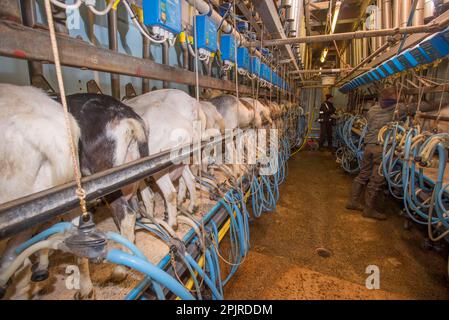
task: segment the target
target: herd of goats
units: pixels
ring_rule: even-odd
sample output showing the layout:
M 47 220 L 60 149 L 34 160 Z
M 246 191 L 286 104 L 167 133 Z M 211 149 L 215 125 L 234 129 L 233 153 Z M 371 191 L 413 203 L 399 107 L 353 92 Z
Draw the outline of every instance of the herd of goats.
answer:
M 0 84 L 0 127 L 3 137 L 0 141 L 0 204 L 73 181 L 75 177 L 74 152 L 82 176 L 90 175 L 177 147 L 181 144 L 203 141 L 240 129 L 278 128 L 277 139 L 281 142 L 289 132 L 288 127 L 295 127 L 298 118 L 303 112 L 299 105 L 286 100 L 279 103 L 265 99 L 257 99 L 226 94 L 200 101 L 177 89 L 163 89 L 149 92 L 124 101 L 105 95 L 86 93 L 73 94 L 66 97 L 69 114 L 65 113 L 61 103 L 35 87 Z M 232 162 L 233 153 L 238 153 L 237 142 L 232 139 L 218 148 L 225 150 L 232 161 L 216 163 L 204 155 L 199 164 L 179 163 L 161 171 L 150 177 L 122 188 L 118 195 L 108 198 L 107 206 L 120 235 L 131 243 L 135 243 L 136 222 L 146 219 L 163 226 L 171 235 L 176 233 L 179 223 L 186 222 L 180 218 L 180 211 L 192 214 L 198 212 L 199 202 L 198 192 L 205 191 L 201 178 L 218 187 L 219 176 L 229 183 L 235 184 L 238 179 L 249 172 L 249 164 Z M 36 226 L 5 240 L 1 243 L 0 283 L 1 293 L 5 298 L 30 299 L 30 282 L 47 279 L 49 271 L 49 249 L 39 250 L 35 255 L 17 262 L 19 247 L 31 239 L 34 235 L 62 219 Z M 94 288 L 89 276 L 89 263 L 87 259 L 78 259 L 82 281 L 76 297 L 80 299 L 93 298 Z M 112 276 L 117 281 L 125 279 L 128 269 L 119 265 L 114 268 Z M 62 217 L 76 225 L 79 219 L 80 210 Z M 163 200 L 163 216 L 158 218 L 155 212 L 156 202 Z M 261 150 L 257 147 L 256 153 L 259 157 Z M 272 139 L 268 133 L 264 139 Z M 70 145 L 70 135 L 73 141 Z

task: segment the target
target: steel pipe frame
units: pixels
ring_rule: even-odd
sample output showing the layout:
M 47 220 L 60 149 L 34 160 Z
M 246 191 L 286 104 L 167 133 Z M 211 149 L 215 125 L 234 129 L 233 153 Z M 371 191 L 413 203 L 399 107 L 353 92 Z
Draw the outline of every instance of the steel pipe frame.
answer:
M 55 217 L 66 213 L 70 210 L 77 208 L 79 205 L 79 200 L 76 194 L 76 184 L 74 181 L 69 183 L 36 193 L 5 203 L 0 206 L 0 240 Z M 197 143 L 189 145 L 185 145 L 181 150 L 176 159 L 172 159 L 172 150 L 166 151 L 131 162 L 81 179 L 83 187 L 86 192 L 86 200 L 90 201 L 106 195 L 118 190 L 125 186 L 152 175 L 173 165 L 175 160 L 178 161 L 188 158 L 200 149 L 207 147 L 212 147 L 226 140 L 222 137 L 221 139 L 211 142 L 202 142 L 199 148 Z
M 108 33 L 109 49 L 115 52 L 118 52 L 118 40 L 117 36 L 118 30 L 118 23 L 117 12 L 114 8 L 109 11 L 108 16 Z M 111 87 L 111 95 L 115 98 L 121 100 L 120 93 L 120 79 L 119 74 L 114 73 L 110 73 Z
M 191 85 L 195 85 L 195 73 L 190 71 L 157 63 L 151 60 L 134 57 L 112 51 L 108 49 L 96 47 L 77 39 L 58 34 L 57 36 L 60 53 L 61 65 L 106 72 L 179 83 Z M 15 58 L 53 63 L 53 56 L 50 49 L 50 39 L 48 31 L 35 29 L 13 22 L 0 19 L 0 55 Z M 235 83 L 207 76 L 199 75 L 199 83 L 200 87 L 232 92 L 236 91 Z M 245 94 L 253 94 L 250 86 L 239 85 L 239 92 Z M 270 94 L 265 91 L 261 95 Z
M 292 71 L 288 73 L 291 74 L 295 74 L 314 73 L 330 73 L 349 72 L 355 70 L 353 69 L 347 69 L 337 68 L 335 69 L 310 69 L 306 70 Z M 365 71 L 370 70 L 370 68 L 361 68 L 361 70 Z
M 449 24 L 449 20 L 448 18 L 438 23 L 432 22 L 426 25 L 405 27 L 376 30 L 371 30 L 350 32 L 327 35 L 318 35 L 303 37 L 268 40 L 264 41 L 264 45 L 269 46 L 276 46 L 300 43 L 308 43 L 327 42 L 341 40 L 359 39 L 372 37 L 387 36 L 393 36 L 399 34 L 406 34 L 427 33 L 441 31 Z M 249 46 L 258 46 L 260 42 L 254 41 L 249 43 Z

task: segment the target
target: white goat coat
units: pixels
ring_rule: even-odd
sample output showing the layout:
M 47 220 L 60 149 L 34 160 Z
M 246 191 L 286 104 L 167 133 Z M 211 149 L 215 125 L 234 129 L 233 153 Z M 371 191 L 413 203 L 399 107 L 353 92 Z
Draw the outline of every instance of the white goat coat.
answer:
M 0 203 L 2 203 L 56 186 L 67 182 L 73 179 L 73 167 L 62 106 L 45 94 L 42 90 L 29 86 L 18 86 L 7 84 L 0 84 L 0 130 L 3 136 L 0 140 Z M 69 116 L 73 137 L 77 148 L 80 134 L 79 128 L 73 117 Z

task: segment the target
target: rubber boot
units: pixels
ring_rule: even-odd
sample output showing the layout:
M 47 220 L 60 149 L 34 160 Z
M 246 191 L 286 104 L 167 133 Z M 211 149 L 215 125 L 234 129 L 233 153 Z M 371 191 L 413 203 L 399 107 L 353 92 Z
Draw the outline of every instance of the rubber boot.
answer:
M 378 192 L 369 188 L 367 188 L 365 195 L 365 207 L 363 211 L 363 217 L 379 220 L 386 220 L 387 218 L 385 214 L 378 212 L 375 208 L 376 199 L 378 194 Z
M 363 192 L 364 185 L 356 181 L 354 181 L 352 185 L 352 188 L 348 202 L 346 204 L 346 209 L 350 210 L 363 211 L 363 207 L 360 203 L 359 200 Z

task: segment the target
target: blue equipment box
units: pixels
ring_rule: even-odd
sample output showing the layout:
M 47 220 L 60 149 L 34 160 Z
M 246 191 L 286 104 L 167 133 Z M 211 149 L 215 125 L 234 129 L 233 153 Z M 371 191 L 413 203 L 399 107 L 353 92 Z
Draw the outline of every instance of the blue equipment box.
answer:
M 256 56 L 252 56 L 254 57 L 251 57 L 251 73 L 255 75 L 260 76 L 260 67 L 261 65 L 260 60 L 261 59 Z
M 409 51 L 406 51 L 397 56 L 398 61 L 405 67 L 405 69 L 417 67 L 418 63 L 415 58 L 411 55 Z
M 381 70 L 378 66 L 375 70 L 379 76 L 380 79 L 385 78 L 387 75 L 383 72 L 385 71 Z
M 267 67 L 265 63 L 261 63 L 260 70 L 261 70 L 260 72 L 260 76 L 263 80 L 267 80 Z
M 196 29 L 196 36 L 198 37 L 197 42 L 197 47 L 200 49 L 204 49 L 210 52 L 217 52 L 217 27 L 215 23 L 206 15 L 196 15 L 195 18 L 195 22 L 194 26 Z
M 425 64 L 433 61 L 432 60 L 432 59 L 426 54 L 424 50 L 417 45 L 417 46 L 414 47 L 410 49 L 410 53 L 413 57 L 418 63 L 419 64 Z
M 228 61 L 235 62 L 235 39 L 233 35 L 229 34 L 222 34 L 220 40 L 220 49 L 223 62 L 224 61 Z
M 390 62 L 395 66 L 399 73 L 400 72 L 401 72 L 406 69 L 406 66 L 401 63 L 398 58 L 399 57 L 394 57 L 389 60 L 389 62 Z
M 367 84 L 371 82 L 371 80 L 369 76 L 367 75 L 369 74 L 364 74 L 362 77 L 363 81 L 364 79 L 365 84 Z
M 444 57 L 449 54 L 449 28 L 444 31 L 440 33 L 435 34 L 427 38 L 419 45 L 422 50 L 433 60 L 439 59 Z M 446 33 L 447 38 L 443 35 Z
M 181 14 L 182 0 L 143 0 L 142 9 L 143 7 L 144 24 L 150 27 L 157 26 L 176 34 L 180 33 L 182 30 L 181 18 L 182 18 Z
M 386 62 L 384 62 L 381 66 L 383 69 L 387 74 L 387 76 L 392 75 L 397 72 L 395 70 L 395 69 L 393 69 L 394 67 L 395 68 L 394 65 L 393 68 L 389 65 L 388 63 L 389 61 Z
M 392 57 L 394 58 L 389 59 L 386 63 L 391 70 L 395 73 L 401 72 L 404 68 L 400 62 L 398 61 L 396 57 Z
M 239 47 L 237 50 L 237 60 L 238 68 L 244 69 L 248 71 L 250 70 L 250 59 L 249 50 L 245 47 Z

